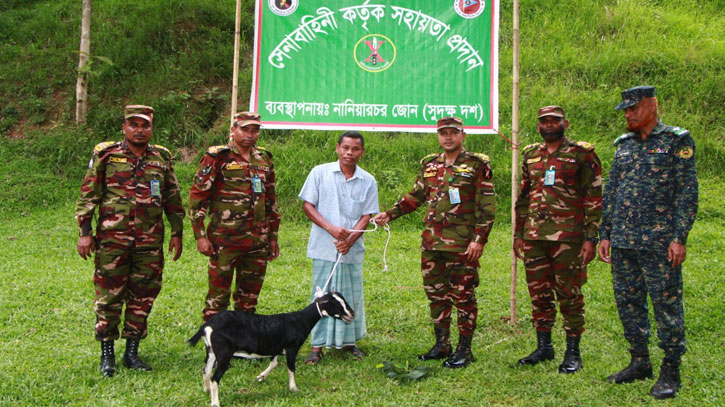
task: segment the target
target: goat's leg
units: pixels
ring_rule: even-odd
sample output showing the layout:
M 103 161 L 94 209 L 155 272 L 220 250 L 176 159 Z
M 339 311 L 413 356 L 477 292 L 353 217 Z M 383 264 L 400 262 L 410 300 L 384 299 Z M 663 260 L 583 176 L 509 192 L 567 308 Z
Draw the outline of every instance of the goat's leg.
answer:
M 217 355 L 217 365 L 213 375 L 211 378 L 210 388 L 211 398 L 211 407 L 219 407 L 219 383 L 222 377 L 230 365 L 231 356 L 233 356 L 228 352 L 222 353 L 224 354 Z
M 213 368 L 216 361 L 216 357 L 210 347 L 207 350 L 206 364 L 203 370 L 203 386 L 204 392 L 210 392 L 210 385 L 212 373 Z
M 267 376 L 278 364 L 278 357 L 279 356 L 275 355 L 266 369 L 256 377 L 256 380 L 260 382 L 264 380 Z
M 289 389 L 296 392 L 299 391 L 296 385 L 295 378 L 295 364 L 297 353 L 298 355 L 299 348 L 294 349 L 290 348 L 285 349 L 285 353 L 288 371 L 289 377 Z

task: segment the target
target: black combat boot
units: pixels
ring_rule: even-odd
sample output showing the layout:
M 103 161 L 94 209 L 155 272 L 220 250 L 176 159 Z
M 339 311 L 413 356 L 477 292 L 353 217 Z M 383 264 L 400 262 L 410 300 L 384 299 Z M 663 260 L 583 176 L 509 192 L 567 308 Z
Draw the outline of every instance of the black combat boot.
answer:
M 449 328 L 441 328 L 435 327 L 434 330 L 436 341 L 432 348 L 426 353 L 419 356 L 419 359 L 423 361 L 432 360 L 438 360 L 446 358 L 452 353 L 452 347 L 450 343 L 449 336 L 450 332 Z
M 460 335 L 458 345 L 455 353 L 448 358 L 443 364 L 442 366 L 448 368 L 460 368 L 465 367 L 472 362 L 475 361 L 471 348 L 472 335 Z
M 100 370 L 104 378 L 105 377 L 112 377 L 115 373 L 115 363 L 114 340 L 101 340 L 101 348 L 102 352 L 100 362 Z
M 518 360 L 518 365 L 535 365 L 540 362 L 554 359 L 554 350 L 551 338 L 551 332 L 541 332 L 537 331 L 537 348 L 529 355 Z
M 567 345 L 563 361 L 558 368 L 559 373 L 569 374 L 574 373 L 582 369 L 582 361 L 579 349 L 579 345 L 581 337 L 579 336 L 566 336 L 566 343 Z
M 152 370 L 152 368 L 146 364 L 139 358 L 138 353 L 140 339 L 136 339 L 128 338 L 126 341 L 126 347 L 123 359 L 123 363 L 127 368 L 134 369 L 138 369 L 146 371 Z
M 622 370 L 609 376 L 607 379 L 610 382 L 618 384 L 632 382 L 636 380 L 651 379 L 653 378 L 653 372 L 651 363 L 649 357 L 648 349 L 646 347 L 642 348 L 636 348 L 631 350 L 631 360 L 628 366 Z
M 679 365 L 675 363 L 664 361 L 660 369 L 660 374 L 658 379 L 651 389 L 650 394 L 656 399 L 674 398 L 681 385 L 680 377 Z

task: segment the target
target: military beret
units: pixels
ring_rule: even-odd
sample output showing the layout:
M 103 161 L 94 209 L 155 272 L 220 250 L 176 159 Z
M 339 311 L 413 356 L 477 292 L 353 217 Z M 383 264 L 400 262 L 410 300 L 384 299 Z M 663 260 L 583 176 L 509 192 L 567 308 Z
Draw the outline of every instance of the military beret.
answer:
M 614 108 L 618 110 L 621 109 L 625 109 L 629 107 L 633 106 L 639 102 L 644 99 L 649 98 L 655 97 L 655 88 L 652 86 L 639 86 L 627 89 L 621 92 L 622 102 Z
M 151 123 L 153 122 L 153 118 L 154 110 L 152 107 L 141 105 L 126 105 L 124 111 L 124 118 L 128 119 L 132 117 L 139 117 L 144 119 Z
M 253 124 L 260 125 L 261 127 L 260 117 L 261 117 L 258 113 L 254 112 L 241 112 L 234 115 L 234 122 L 235 126 L 242 127 Z
M 438 120 L 437 125 L 437 130 L 445 128 L 455 128 L 462 131 L 463 129 L 463 120 L 460 118 L 452 116 L 444 117 Z
M 543 107 L 538 110 L 538 118 L 546 117 L 547 116 L 551 116 L 563 118 L 565 117 L 565 112 L 563 108 L 559 106 L 553 105 Z

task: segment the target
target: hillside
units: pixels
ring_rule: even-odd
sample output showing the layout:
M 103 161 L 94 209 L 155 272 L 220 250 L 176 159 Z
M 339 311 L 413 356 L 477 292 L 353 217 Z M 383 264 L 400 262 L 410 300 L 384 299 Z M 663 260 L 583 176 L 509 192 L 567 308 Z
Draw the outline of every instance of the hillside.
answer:
M 94 58 L 91 81 L 88 123 L 80 127 L 73 125 L 75 77 L 80 26 L 80 1 L 7 0 L 0 5 L 0 131 L 2 139 L 0 171 L 0 212 L 59 204 L 72 199 L 94 143 L 120 137 L 120 107 L 129 102 L 150 104 L 157 109 L 154 142 L 170 147 L 177 155 L 181 182 L 187 184 L 199 152 L 208 145 L 225 142 L 232 74 L 234 1 L 222 0 L 160 0 L 140 3 L 111 0 L 93 4 L 91 55 L 109 58 L 113 66 Z M 611 141 L 625 129 L 621 113 L 613 110 L 622 89 L 643 83 L 657 86 L 663 120 L 690 129 L 698 144 L 698 168 L 705 185 L 724 195 L 718 181 L 725 170 L 725 122 L 720 118 L 725 99 L 725 14 L 722 1 L 648 1 L 644 0 L 548 1 L 521 1 L 521 145 L 536 141 L 534 113 L 540 105 L 556 103 L 566 107 L 571 122 L 570 137 L 595 143 L 607 169 L 612 155 Z M 264 132 L 260 141 L 277 155 L 280 198 L 286 218 L 295 219 L 302 217 L 294 198 L 309 167 L 332 158 L 333 133 L 289 130 Z M 438 147 L 428 135 L 394 134 L 370 134 L 367 154 L 361 164 L 381 180 L 381 205 L 386 205 L 410 186 L 418 159 Z M 467 149 L 485 152 L 492 157 L 501 216 L 508 216 L 510 181 L 510 148 L 504 140 L 493 136 L 468 137 Z M 512 36 L 510 2 L 502 4 L 500 34 L 500 131 L 510 136 Z M 240 89 L 240 110 L 247 106 L 250 83 L 254 1 L 243 1 Z M 723 216 L 721 209 L 707 208 L 705 213 Z

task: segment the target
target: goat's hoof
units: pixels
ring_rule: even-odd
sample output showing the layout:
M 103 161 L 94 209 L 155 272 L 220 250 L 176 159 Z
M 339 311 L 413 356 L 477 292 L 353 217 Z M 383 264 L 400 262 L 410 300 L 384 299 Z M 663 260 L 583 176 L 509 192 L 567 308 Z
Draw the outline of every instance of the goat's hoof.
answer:
M 299 389 L 296 387 L 290 387 L 290 391 L 295 392 L 299 392 Z
M 265 380 L 266 376 L 260 375 L 256 377 L 256 380 L 259 382 L 261 382 Z

